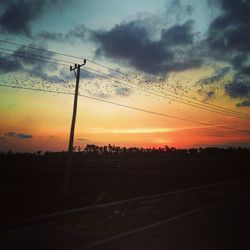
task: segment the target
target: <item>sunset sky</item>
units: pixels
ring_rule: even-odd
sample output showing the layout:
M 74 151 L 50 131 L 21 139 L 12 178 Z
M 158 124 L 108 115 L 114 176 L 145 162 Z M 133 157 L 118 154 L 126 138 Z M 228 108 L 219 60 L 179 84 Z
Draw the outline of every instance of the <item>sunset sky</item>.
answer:
M 241 130 L 250 130 L 250 0 L 136 0 L 56 0 L 0 0 L 0 86 L 0 101 L 0 151 L 14 151 L 23 152 L 67 150 L 72 113 L 75 74 L 69 70 L 69 64 L 82 63 L 82 59 L 55 54 L 57 52 L 88 59 L 86 65 L 82 67 L 80 86 L 80 94 L 97 99 L 92 99 L 79 96 L 75 135 L 75 144 L 83 147 L 87 144 L 147 147 L 162 147 L 166 145 L 173 147 L 200 147 L 217 146 L 221 147 L 236 146 L 250 147 L 250 134 Z M 114 105 L 106 102 L 112 102 L 164 115 L 159 115 Z M 31 91 L 36 88 L 43 91 Z M 228 127 L 222 129 L 217 126 Z

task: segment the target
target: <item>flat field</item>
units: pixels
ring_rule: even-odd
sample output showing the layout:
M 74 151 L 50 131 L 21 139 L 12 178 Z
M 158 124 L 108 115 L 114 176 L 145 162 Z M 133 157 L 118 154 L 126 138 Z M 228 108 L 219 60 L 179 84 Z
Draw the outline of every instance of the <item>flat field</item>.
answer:
M 30 161 L 4 161 L 1 165 L 0 185 L 1 208 L 3 212 L 0 215 L 0 220 L 4 224 L 35 216 L 46 214 L 71 208 L 81 207 L 142 196 L 167 192 L 202 185 L 224 181 L 247 176 L 250 176 L 249 157 L 234 157 L 230 158 L 226 157 L 220 158 L 221 157 L 196 158 L 184 159 L 173 158 L 169 159 L 101 159 L 75 160 L 72 168 L 70 186 L 70 193 L 67 199 L 62 199 L 60 195 L 65 172 L 65 161 L 61 160 L 53 161 L 46 161 L 37 159 Z

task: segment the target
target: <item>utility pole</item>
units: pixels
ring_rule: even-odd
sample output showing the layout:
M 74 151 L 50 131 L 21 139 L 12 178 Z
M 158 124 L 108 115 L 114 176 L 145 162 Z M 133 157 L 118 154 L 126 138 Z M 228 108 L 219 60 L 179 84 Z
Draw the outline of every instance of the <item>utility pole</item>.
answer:
M 67 158 L 65 175 L 62 189 L 62 193 L 63 197 L 67 197 L 67 196 L 69 193 L 69 187 L 70 179 L 72 164 L 73 149 L 74 139 L 75 123 L 76 119 L 77 107 L 78 95 L 80 76 L 80 68 L 86 64 L 86 60 L 85 58 L 83 64 L 75 64 L 74 67 L 70 66 L 70 71 L 74 71 L 74 73 L 76 77 L 76 82 L 75 91 L 73 108 L 73 112 L 71 126 L 69 142 L 68 149 L 68 154 Z

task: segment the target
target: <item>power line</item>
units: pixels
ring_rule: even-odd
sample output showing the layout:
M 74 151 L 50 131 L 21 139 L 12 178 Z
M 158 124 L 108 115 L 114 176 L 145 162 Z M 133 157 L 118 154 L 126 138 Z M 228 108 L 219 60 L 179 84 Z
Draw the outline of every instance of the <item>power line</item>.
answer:
M 56 64 L 69 67 L 70 65 L 59 63 L 46 60 L 40 59 L 36 57 L 28 57 L 21 55 L 13 54 L 5 52 L 0 51 L 1 54 L 10 55 L 10 56 L 24 58 L 32 60 L 36 60 L 49 63 Z
M 65 53 L 61 53 L 50 50 L 43 49 L 34 47 L 21 44 L 7 41 L 5 40 L 1 40 L 0 38 L 0 42 L 10 44 L 17 46 L 29 48 L 35 50 L 43 51 L 44 52 L 48 52 L 63 56 L 70 57 L 72 58 L 84 60 L 82 59 L 85 59 L 77 56 L 70 55 Z
M 204 110 L 209 111 L 215 113 L 221 114 L 227 116 L 231 116 L 240 119 L 250 120 L 250 117 L 245 117 L 224 111 L 223 111 L 216 109 L 212 109 L 208 107 L 203 107 L 198 105 L 198 103 L 196 106 L 196 103 L 192 104 L 192 101 L 190 104 L 188 100 L 188 104 L 186 101 L 179 98 L 180 99 L 179 101 L 177 97 L 175 98 L 170 98 L 164 95 L 151 92 L 151 91 L 146 89 L 142 89 L 142 91 L 143 91 L 150 94 L 164 98 L 166 98 L 172 101 L 178 102 L 186 105 L 198 108 Z M 111 76 L 102 72 L 98 70 L 93 69 L 88 67 L 84 67 L 89 70 L 91 70 L 102 74 L 104 74 L 102 75 L 97 74 L 91 72 L 91 74 L 95 75 L 102 78 L 110 80 L 110 78 L 109 77 L 117 78 L 115 76 Z M 141 88 L 136 84 L 128 82 L 133 85 L 134 85 L 138 88 Z M 115 82 L 120 83 L 122 82 L 115 81 Z M 90 71 L 84 70 L 82 70 L 88 72 Z M 103 76 L 104 75 L 106 75 L 106 76 Z
M 164 95 L 165 96 L 157 94 L 156 94 L 150 90 L 143 89 L 143 91 L 157 96 L 169 99 L 169 100 L 177 102 L 194 107 L 204 110 L 228 116 L 232 116 L 241 119 L 245 119 L 250 120 L 249 118 L 239 116 L 223 111 L 225 112 L 215 109 L 217 110 L 212 110 L 206 107 L 201 107 L 197 106 L 196 103 L 192 102 L 191 103 L 193 103 L 196 105 L 191 104 L 189 100 L 187 104 L 185 101 L 187 101 L 182 99 L 179 100 L 175 98 L 173 99 L 168 97 Z M 24 57 L 22 58 L 37 60 L 46 62 L 53 63 L 53 62 L 41 59 L 36 56 L 38 55 L 34 55 L 29 53 L 24 53 L 16 52 L 19 54 L 10 54 L 11 56 Z M 87 67 L 84 68 L 95 71 L 108 76 L 111 77 L 115 78 L 120 79 L 120 78 L 110 75 L 106 74 L 105 73 L 98 70 L 97 70 Z M 75 63 L 73 62 L 63 60 L 59 60 L 51 58 L 52 57 L 38 56 L 44 58 L 45 58 L 56 61 L 71 63 Z M 138 86 L 138 85 L 134 83 L 127 81 L 128 83 L 136 86 L 137 88 Z M 12 51 L 15 52 L 15 50 L 0 48 L 8 51 Z M 60 62 L 60 65 L 68 66 L 70 65 L 61 64 Z M 1 52 L 0 50 L 0 53 L 8 54 L 9 53 Z M 100 75 L 97 76 L 101 77 Z M 168 96 L 172 97 L 171 95 Z M 28 56 L 28 57 L 26 56 L 27 54 Z
M 4 48 L 0 47 L 1 50 L 9 51 L 14 52 L 16 53 L 11 55 L 21 54 L 30 56 L 34 57 L 38 57 L 48 59 L 57 61 L 62 62 L 73 64 L 76 62 L 74 62 L 68 61 L 54 58 L 46 56 L 41 55 L 33 54 L 27 52 L 17 51 L 12 49 Z
M 1 42 L 14 45 L 17 46 L 21 46 L 45 52 L 50 52 L 55 54 L 69 57 L 83 60 L 83 58 L 76 56 L 70 55 L 65 53 L 61 53 L 49 50 L 42 49 L 29 46 L 12 42 L 7 41 L 5 40 L 1 40 L 0 38 L 0 42 Z M 205 104 L 216 108 L 226 110 L 233 113 L 245 116 L 248 116 L 248 114 L 247 114 L 229 109 L 221 106 L 209 103 L 202 100 L 197 99 L 195 100 L 203 104 Z M 110 70 L 117 73 L 121 74 L 125 76 L 133 79 L 138 80 L 136 77 L 129 75 L 119 71 L 112 68 L 96 62 L 88 59 L 88 61 L 92 63 Z M 169 90 L 165 88 L 166 91 L 173 93 L 178 96 L 178 95 L 175 91 Z M 189 96 L 181 94 L 183 95 L 180 96 L 183 96 L 191 100 L 193 100 L 193 98 Z M 123 78 L 122 80 L 124 80 Z
M 112 68 L 96 62 L 88 59 L 88 61 L 94 64 L 102 67 L 107 69 L 125 76 L 131 79 L 131 78 L 138 81 L 139 80 L 135 77 L 128 74 L 124 73 Z M 198 102 L 199 102 L 204 105 L 205 104 L 219 109 L 223 109 L 231 112 L 236 113 L 243 115 L 247 115 L 248 117 L 248 114 L 232 110 L 221 106 L 210 103 L 207 102 L 196 98 L 195 100 Z M 189 95 L 182 94 L 178 94 L 174 91 L 169 89 L 163 88 L 168 92 L 170 92 L 176 95 L 176 96 L 180 95 L 179 96 L 187 98 L 193 101 L 193 97 L 187 96 Z M 127 80 L 120 78 L 122 80 L 127 81 Z
M 165 117 L 175 119 L 184 121 L 198 124 L 203 125 L 225 129 L 237 131 L 239 132 L 250 133 L 250 131 L 248 130 L 244 130 L 230 127 L 222 125 L 216 125 L 211 123 L 203 122 L 198 121 L 184 118 L 180 117 L 173 116 L 144 109 L 127 105 L 114 102 L 95 97 L 87 96 L 88 95 L 77 94 L 81 97 L 94 100 L 101 102 L 106 103 L 117 106 L 134 110 L 142 112 L 151 114 Z M 33 88 L 7 85 L 0 84 L 0 87 L 14 88 L 28 90 L 44 92 L 60 94 L 63 94 L 74 95 L 74 93 L 60 91 L 46 90 L 39 89 Z
M 45 90 L 38 88 L 25 87 L 14 85 L 8 85 L 0 84 L 0 87 L 12 88 L 16 89 L 29 90 L 34 91 L 45 92 L 50 93 L 59 94 L 74 95 L 74 93 L 61 91 L 49 90 Z
M 210 107 L 206 105 L 202 104 L 200 104 L 192 100 L 193 101 L 186 100 L 186 99 L 175 96 L 157 91 L 156 90 L 146 89 L 144 88 L 142 91 L 161 97 L 166 98 L 172 101 L 178 102 L 183 104 L 191 106 L 205 110 L 213 112 L 218 113 L 229 116 L 233 116 L 242 119 L 250 119 L 250 116 L 247 114 L 242 114 L 232 110 L 230 111 L 225 110 L 217 108 Z M 84 67 L 87 69 L 100 73 L 109 77 L 115 78 L 120 80 L 125 81 L 140 88 L 141 88 L 139 85 L 134 83 L 127 80 L 125 80 L 116 76 L 110 75 L 103 72 L 99 70 L 93 69 L 89 67 Z M 175 99 L 170 99 L 173 98 Z
M 206 108 L 205 110 L 213 112 L 212 110 L 207 110 L 210 109 L 212 108 L 210 107 L 205 106 L 207 105 L 211 106 L 217 109 L 216 113 L 221 112 L 237 115 L 234 117 L 241 118 L 246 117 L 250 118 L 248 114 L 236 111 L 226 108 L 214 104 L 208 103 L 202 100 L 197 99 L 195 100 L 201 103 L 201 104 L 194 102 L 192 97 L 185 95 L 180 95 L 192 100 L 190 101 L 186 100 L 181 97 L 182 99 L 182 103 L 188 105 L 188 104 L 183 102 L 184 101 L 188 102 L 188 103 L 192 102 L 196 106 L 192 105 L 189 106 L 191 106 L 201 108 L 197 106 L 196 105 L 200 105 Z M 29 48 L 40 51 L 53 53 L 55 54 L 69 57 L 83 60 L 83 58 L 63 53 L 56 52 L 54 51 L 37 48 L 25 45 L 7 41 L 3 40 L 0 39 L 0 42 L 11 44 L 16 46 L 20 46 Z M 136 77 L 129 75 L 114 69 L 101 64 L 93 61 L 91 60 L 87 60 L 90 62 L 97 65 L 113 71 L 114 72 L 118 73 L 130 78 L 130 79 L 134 79 L 138 80 Z M 177 97 L 174 97 L 170 95 L 165 93 L 165 95 L 168 95 L 174 98 L 178 98 L 178 94 L 174 91 L 169 90 L 165 89 L 166 91 L 174 93 Z M 121 80 L 126 81 L 132 84 L 132 83 L 127 80 L 121 79 L 123 78 L 115 77 Z M 161 94 L 163 93 L 155 90 L 146 90 L 149 91 L 157 92 Z M 54 59 L 50 58 L 53 60 L 56 60 L 61 61 L 58 59 Z M 74 62 L 64 61 L 69 63 L 73 63 Z M 102 72 L 100 73 L 104 74 L 106 73 Z M 133 84 L 138 86 L 137 84 L 133 83 Z M 155 94 L 151 92 L 150 94 Z M 177 100 L 173 100 L 171 101 L 175 101 Z M 228 114 L 223 114 L 226 115 Z
M 178 117 L 173 116 L 160 113 L 140 108 L 127 105 L 109 101 L 95 97 L 88 96 L 80 94 L 78 95 L 81 97 L 82 97 L 95 100 L 98 101 L 110 104 L 122 107 L 139 111 L 152 114 L 166 117 L 184 121 L 189 122 L 195 123 L 208 126 L 215 127 L 219 128 L 232 130 L 246 133 L 250 133 L 250 131 L 248 130 L 243 130 L 225 126 L 221 125 L 217 125 L 210 123 L 197 121 L 189 119 Z

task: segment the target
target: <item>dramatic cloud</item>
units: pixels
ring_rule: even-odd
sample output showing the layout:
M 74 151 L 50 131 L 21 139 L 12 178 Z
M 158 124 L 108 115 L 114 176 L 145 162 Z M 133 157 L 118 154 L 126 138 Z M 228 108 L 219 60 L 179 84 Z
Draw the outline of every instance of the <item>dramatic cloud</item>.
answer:
M 250 48 L 250 36 L 248 35 L 250 31 L 250 5 L 249 1 L 222 0 L 219 3 L 222 10 L 222 14 L 217 17 L 211 24 L 209 29 L 208 36 L 207 40 L 212 52 L 217 54 L 217 59 L 231 60 L 232 64 L 236 69 L 242 66 L 249 56 Z
M 27 47 L 23 46 L 17 49 L 13 54 L 18 60 L 22 65 L 22 69 L 25 71 L 29 71 L 34 73 L 33 74 L 35 77 L 36 75 L 40 77 L 45 78 L 48 80 L 54 81 L 58 81 L 60 80 L 59 76 L 55 75 L 51 76 L 46 72 L 52 71 L 57 69 L 57 65 L 49 63 L 50 59 L 48 58 L 53 58 L 55 54 L 53 52 L 45 51 L 46 49 L 46 45 L 29 44 Z M 38 50 L 30 49 L 33 47 L 34 47 L 40 50 Z M 36 59 L 39 58 L 39 60 Z
M 31 22 L 35 20 L 41 16 L 42 10 L 42 9 L 44 2 L 43 0 L 38 0 L 34 1 L 30 0 L 19 0 L 15 1 L 9 1 L 8 4 L 5 2 L 1 4 L 0 3 L 0 7 L 5 7 L 4 11 L 0 17 L 0 27 L 1 27 L 3 31 L 10 33 L 19 34 L 31 35 L 31 30 L 30 26 Z
M 217 0 L 218 5 L 222 11 L 220 15 L 212 22 L 209 28 L 207 40 L 212 55 L 217 60 L 226 62 L 231 64 L 234 71 L 234 78 L 232 82 L 225 86 L 225 90 L 232 98 L 247 98 L 243 102 L 236 105 L 239 107 L 246 106 L 250 99 L 250 68 L 249 64 L 250 52 L 250 1 L 221 0 Z
M 5 1 L 1 0 L 0 7 L 2 11 L 0 15 L 0 31 L 5 32 L 12 34 L 20 34 L 30 36 L 32 36 L 32 32 L 31 25 L 35 20 L 39 19 L 46 10 L 56 6 L 57 10 L 59 6 L 65 6 L 73 0 L 13 0 Z
M 166 30 L 162 30 L 162 41 L 167 43 L 165 44 L 169 46 L 180 45 L 188 45 L 193 43 L 194 39 L 194 34 L 192 33 L 192 29 L 193 21 L 190 20 L 188 21 L 182 25 L 175 25 L 170 28 Z
M 2 73 L 6 73 L 16 71 L 22 68 L 22 66 L 20 62 L 11 58 L 8 56 L 0 56 L 0 74 Z
M 46 62 L 42 60 L 44 59 L 45 60 L 49 58 L 47 57 L 53 57 L 54 55 L 54 53 L 53 52 L 45 51 L 46 48 L 44 45 L 30 44 L 27 46 L 22 46 L 17 49 L 13 54 L 13 55 L 18 57 L 20 62 L 27 64 L 32 64 L 33 66 L 38 65 L 42 65 L 46 64 Z M 35 59 L 37 58 L 35 57 L 39 57 L 40 61 Z M 35 50 L 31 48 L 36 48 L 39 50 Z M 44 51 L 42 51 L 43 49 Z
M 13 132 L 9 132 L 4 135 L 7 137 L 11 137 L 19 139 L 29 139 L 33 138 L 33 136 L 29 134 L 19 133 Z
M 225 88 L 227 92 L 231 97 L 238 98 L 246 98 L 250 97 L 250 80 L 249 82 L 238 80 L 238 82 L 235 78 L 235 80 L 225 86 Z
M 66 74 L 65 76 L 65 71 L 58 71 L 58 64 L 52 64 L 47 62 L 54 58 L 54 52 L 44 51 L 47 47 L 45 45 L 29 44 L 27 47 L 23 46 L 14 51 L 12 55 L 4 56 L 0 56 L 0 73 L 8 73 L 18 71 L 24 72 L 29 74 L 33 77 L 38 77 L 45 81 L 50 82 L 65 82 Z M 35 50 L 28 47 L 34 47 L 40 50 Z
M 233 81 L 225 86 L 225 89 L 226 91 L 229 95 L 230 96 L 234 98 L 241 98 L 246 99 L 241 102 L 236 104 L 237 107 L 241 107 L 250 106 L 250 80 L 245 80 L 247 79 L 241 78 L 236 76 Z
M 117 25 L 108 31 L 97 31 L 92 33 L 92 39 L 97 43 L 98 47 L 96 51 L 96 56 L 105 56 L 117 60 L 121 60 L 144 72 L 152 74 L 165 74 L 172 71 L 182 71 L 187 69 L 200 67 L 202 63 L 201 58 L 197 57 L 192 50 L 194 35 L 192 32 L 192 22 L 190 20 L 181 25 L 175 25 L 167 29 L 162 30 L 160 39 L 155 41 L 151 39 L 148 30 L 140 25 L 137 21 L 134 21 Z
M 38 30 L 39 25 L 36 21 L 45 14 L 50 14 L 54 8 L 63 8 L 75 0 L 39 0 L 35 1 L 27 0 L 1 0 L 0 5 L 0 32 L 9 34 L 30 36 L 34 42 L 38 40 L 43 43 L 48 41 L 61 42 L 92 41 L 95 47 L 94 52 L 96 57 L 103 56 L 122 65 L 129 66 L 144 73 L 164 77 L 173 72 L 179 72 L 200 67 L 206 63 L 213 62 L 223 68 L 216 69 L 210 77 L 199 81 L 203 84 L 215 84 L 223 80 L 227 74 L 233 75 L 233 81 L 226 85 L 225 92 L 233 98 L 243 98 L 240 107 L 245 105 L 250 99 L 249 94 L 240 95 L 240 89 L 248 83 L 250 79 L 250 27 L 250 4 L 248 0 L 214 0 L 208 1 L 211 8 L 216 9 L 213 17 L 204 16 L 204 23 L 198 23 L 197 10 L 201 9 L 203 5 L 197 4 L 193 1 L 187 1 L 176 0 L 166 1 L 165 8 L 157 13 L 140 14 L 132 21 L 123 21 L 108 29 L 91 30 L 92 26 L 87 27 L 81 23 L 68 30 Z M 64 75 L 54 70 L 53 65 L 26 58 L 14 60 L 10 57 L 0 56 L 0 73 L 15 71 L 19 69 L 37 71 L 42 78 L 58 82 Z M 34 50 L 23 47 L 16 51 L 13 55 L 28 54 L 35 54 Z M 118 95 L 125 96 L 131 93 L 124 88 L 119 88 L 112 91 Z M 213 98 L 215 94 L 214 89 L 209 89 L 214 92 L 206 93 L 206 98 Z M 102 92 L 97 95 L 108 97 L 108 94 Z M 53 57 L 53 54 L 44 54 L 44 56 Z
M 96 55 L 104 55 L 113 58 L 117 60 L 125 60 L 133 66 L 148 73 L 152 73 L 154 72 L 158 73 L 162 71 L 164 67 L 165 60 L 169 60 L 173 58 L 173 54 L 169 51 L 164 48 L 159 42 L 153 42 L 149 40 L 148 34 L 146 29 L 138 26 L 136 22 L 132 22 L 124 24 L 118 25 L 109 31 L 103 31 L 95 32 L 93 38 L 100 46 L 98 50 L 96 51 Z
M 209 34 L 209 42 L 212 47 L 217 50 L 224 51 L 222 50 L 230 51 L 228 50 L 249 51 L 250 49 L 250 45 L 249 43 L 250 39 L 248 35 L 250 27 L 250 5 L 249 1 L 221 0 L 221 7 L 223 11 L 222 15 L 218 16 L 212 23 L 210 27 Z

